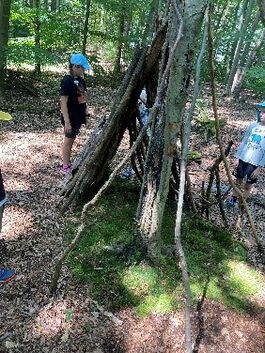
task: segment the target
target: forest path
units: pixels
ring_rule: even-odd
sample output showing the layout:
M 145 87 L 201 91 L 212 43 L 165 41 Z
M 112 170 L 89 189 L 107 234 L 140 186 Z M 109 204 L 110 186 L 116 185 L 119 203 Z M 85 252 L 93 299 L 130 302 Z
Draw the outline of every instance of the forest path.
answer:
M 60 253 L 64 245 L 64 228 L 66 219 L 77 220 L 71 213 L 61 216 L 57 207 L 58 197 L 56 187 L 62 178 L 58 171 L 62 134 L 57 112 L 52 108 L 57 106 L 57 97 L 50 98 L 48 96 L 36 98 L 20 97 L 20 104 L 31 102 L 31 106 L 37 109 L 33 112 L 14 108 L 13 115 L 15 120 L 7 124 L 1 123 L 1 142 L 0 156 L 1 166 L 9 201 L 5 210 L 1 243 L 2 264 L 17 269 L 17 276 L 12 282 L 0 286 L 0 352 L 41 353 L 74 352 L 94 353 L 113 352 L 140 353 L 144 352 L 183 353 L 184 347 L 183 312 L 160 315 L 155 314 L 145 319 L 138 319 L 132 309 L 126 309 L 116 314 L 122 322 L 116 322 L 113 318 L 102 312 L 89 296 L 89 285 L 75 283 L 68 269 L 64 265 L 57 296 L 49 298 L 48 287 L 53 271 L 56 256 Z M 204 316 L 203 334 L 199 352 L 236 353 L 264 353 L 264 325 L 261 309 L 248 315 L 239 315 L 217 303 L 207 300 L 203 308 Z M 108 111 L 113 92 L 102 88 L 91 90 L 91 116 L 101 117 Z M 77 154 L 90 130 L 83 129 L 75 144 L 73 154 Z M 193 321 L 195 335 L 198 334 L 195 311 Z M 10 102 L 19 99 L 11 96 Z M 91 127 L 96 122 L 91 118 Z

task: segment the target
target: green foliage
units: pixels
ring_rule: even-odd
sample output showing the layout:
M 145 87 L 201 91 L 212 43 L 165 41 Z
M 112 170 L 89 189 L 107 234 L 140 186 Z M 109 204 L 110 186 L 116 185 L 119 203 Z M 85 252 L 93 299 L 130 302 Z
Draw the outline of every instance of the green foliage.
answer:
M 253 67 L 247 71 L 245 84 L 246 88 L 253 90 L 255 92 L 259 93 L 264 94 L 265 88 L 265 66 L 255 66 Z
M 134 306 L 139 316 L 145 316 L 152 312 L 158 312 L 163 313 L 172 311 L 182 306 L 182 291 L 181 274 L 175 256 L 168 256 L 168 247 L 172 247 L 174 243 L 175 207 L 172 202 L 167 205 L 162 229 L 163 247 L 164 251 L 161 257 L 159 267 L 142 261 L 139 252 L 135 252 L 129 264 L 125 255 L 132 249 L 131 245 L 134 238 L 134 217 L 139 195 L 138 187 L 128 182 L 118 181 L 99 203 L 91 212 L 89 216 L 93 221 L 93 225 L 87 229 L 77 249 L 68 258 L 68 262 L 77 280 L 90 283 L 91 295 L 112 310 L 117 310 L 122 307 Z M 189 217 L 188 213 L 182 225 L 182 237 L 189 270 L 193 299 L 197 300 L 206 289 L 206 297 L 222 302 L 226 305 L 238 311 L 246 310 L 249 298 L 254 298 L 260 295 L 265 282 L 264 277 L 252 268 L 247 262 L 246 250 L 237 242 L 232 240 L 229 233 L 203 220 Z M 71 224 L 67 233 L 69 238 L 73 236 L 77 224 Z M 108 250 L 115 244 L 120 246 L 125 251 L 117 252 Z
M 34 64 L 37 58 L 40 59 L 42 66 L 54 63 L 60 57 L 65 61 L 70 53 L 81 50 L 84 26 L 85 3 L 81 0 L 69 1 L 62 1 L 57 11 L 51 12 L 42 2 L 39 9 L 23 4 L 19 0 L 15 0 L 12 4 L 10 20 L 10 38 L 8 54 L 8 62 L 18 66 L 25 64 Z M 100 60 L 110 60 L 114 63 L 117 53 L 117 46 L 122 42 L 123 50 L 123 61 L 128 64 L 130 61 L 133 50 L 141 38 L 144 30 L 151 1 L 140 1 L 132 0 L 128 1 L 118 0 L 98 0 L 91 2 L 89 22 L 88 43 L 88 53 L 94 52 Z M 39 23 L 40 49 L 36 49 L 34 39 L 37 32 L 37 23 Z M 128 31 L 120 33 L 120 28 L 123 21 Z
M 74 313 L 72 309 L 66 309 L 65 312 L 65 320 L 68 321 L 72 321 L 74 316 Z
M 8 57 L 9 63 L 11 63 L 17 67 L 19 67 L 23 64 L 34 65 L 37 56 L 39 58 L 43 66 L 48 65 L 57 64 L 61 62 L 62 64 L 62 60 L 56 55 L 47 49 L 43 48 L 36 48 L 34 43 L 33 38 L 27 37 L 25 39 L 15 40 L 10 41 L 8 49 Z
M 189 150 L 187 154 L 187 157 L 188 161 L 192 161 L 201 162 L 202 157 L 202 153 L 198 151 L 190 150 Z

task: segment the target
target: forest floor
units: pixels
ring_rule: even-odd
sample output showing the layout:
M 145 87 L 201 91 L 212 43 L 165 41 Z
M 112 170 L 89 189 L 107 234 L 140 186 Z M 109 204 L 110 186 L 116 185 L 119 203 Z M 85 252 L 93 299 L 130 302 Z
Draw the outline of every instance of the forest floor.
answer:
M 12 282 L 0 286 L 0 352 L 40 353 L 106 353 L 110 352 L 121 353 L 181 353 L 185 351 L 185 340 L 182 309 L 169 314 L 153 314 L 143 319 L 139 318 L 131 307 L 112 313 L 106 311 L 91 298 L 88 284 L 77 283 L 67 266 L 63 268 L 56 297 L 50 297 L 48 290 L 54 268 L 55 260 L 65 246 L 64 231 L 66 222 L 77 217 L 70 211 L 61 216 L 58 206 L 58 186 L 62 180 L 58 167 L 60 163 L 60 151 L 62 140 L 62 133 L 59 120 L 58 91 L 43 86 L 39 87 L 40 95 L 34 98 L 17 91 L 10 92 L 7 104 L 14 119 L 9 123 L 1 123 L 0 141 L 1 145 L 0 154 L 1 167 L 9 200 L 5 211 L 0 246 L 1 264 L 17 269 L 17 276 Z M 193 352 L 208 353 L 263 353 L 265 349 L 265 292 L 254 305 L 250 306 L 249 313 L 239 314 L 217 302 L 206 299 L 201 308 L 193 307 L 192 320 L 194 338 L 200 347 Z M 232 138 L 236 145 L 240 135 L 250 121 L 255 120 L 254 97 L 246 95 L 244 102 L 236 103 L 220 96 L 218 102 L 220 117 L 225 119 L 227 124 L 224 130 L 224 145 Z M 73 154 L 77 155 L 87 136 L 98 120 L 108 113 L 113 96 L 113 90 L 95 86 L 90 92 L 90 102 L 91 122 L 89 127 L 83 129 L 75 144 Z M 219 154 L 214 138 L 209 143 L 199 142 L 203 155 L 203 163 L 192 167 L 192 183 L 200 186 L 208 168 Z M 246 243 L 250 243 L 250 256 L 252 263 L 261 271 L 265 270 L 251 243 L 251 231 L 245 221 L 243 232 L 246 236 Z M 264 236 L 264 222 L 265 210 L 261 208 L 254 209 L 255 220 L 260 236 Z M 259 180 L 255 192 L 265 194 L 264 188 L 265 174 Z M 230 211 L 227 217 L 232 225 L 236 216 Z M 122 148 L 128 148 L 126 141 Z M 211 218 L 217 218 L 213 211 Z

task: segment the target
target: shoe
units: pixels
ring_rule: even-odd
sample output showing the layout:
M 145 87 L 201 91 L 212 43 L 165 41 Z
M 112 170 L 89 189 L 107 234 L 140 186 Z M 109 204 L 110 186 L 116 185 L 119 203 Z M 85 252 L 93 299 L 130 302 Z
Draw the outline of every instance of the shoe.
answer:
M 69 165 L 66 166 L 62 165 L 60 167 L 60 172 L 64 175 L 70 174 L 72 170 L 71 167 L 70 163 Z
M 16 273 L 14 269 L 0 268 L 0 283 L 6 283 L 13 279 L 15 277 Z
M 224 204 L 224 208 L 233 208 L 237 206 L 237 197 L 235 196 L 233 196 L 229 199 L 225 200 Z
M 123 171 L 121 175 L 122 178 L 127 179 L 128 179 L 132 176 L 133 172 L 131 167 L 129 167 Z

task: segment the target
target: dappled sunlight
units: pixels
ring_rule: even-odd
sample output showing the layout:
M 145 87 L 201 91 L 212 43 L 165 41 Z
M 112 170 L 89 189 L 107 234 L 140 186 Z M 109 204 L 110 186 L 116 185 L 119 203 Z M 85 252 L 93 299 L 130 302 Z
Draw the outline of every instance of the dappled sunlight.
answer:
M 228 266 L 230 270 L 230 277 L 228 280 L 229 285 L 233 289 L 233 293 L 236 294 L 244 293 L 245 296 L 251 296 L 249 295 L 258 296 L 264 294 L 265 288 L 265 278 L 262 274 L 251 268 L 251 266 L 246 263 L 241 262 L 237 261 L 229 261 Z

